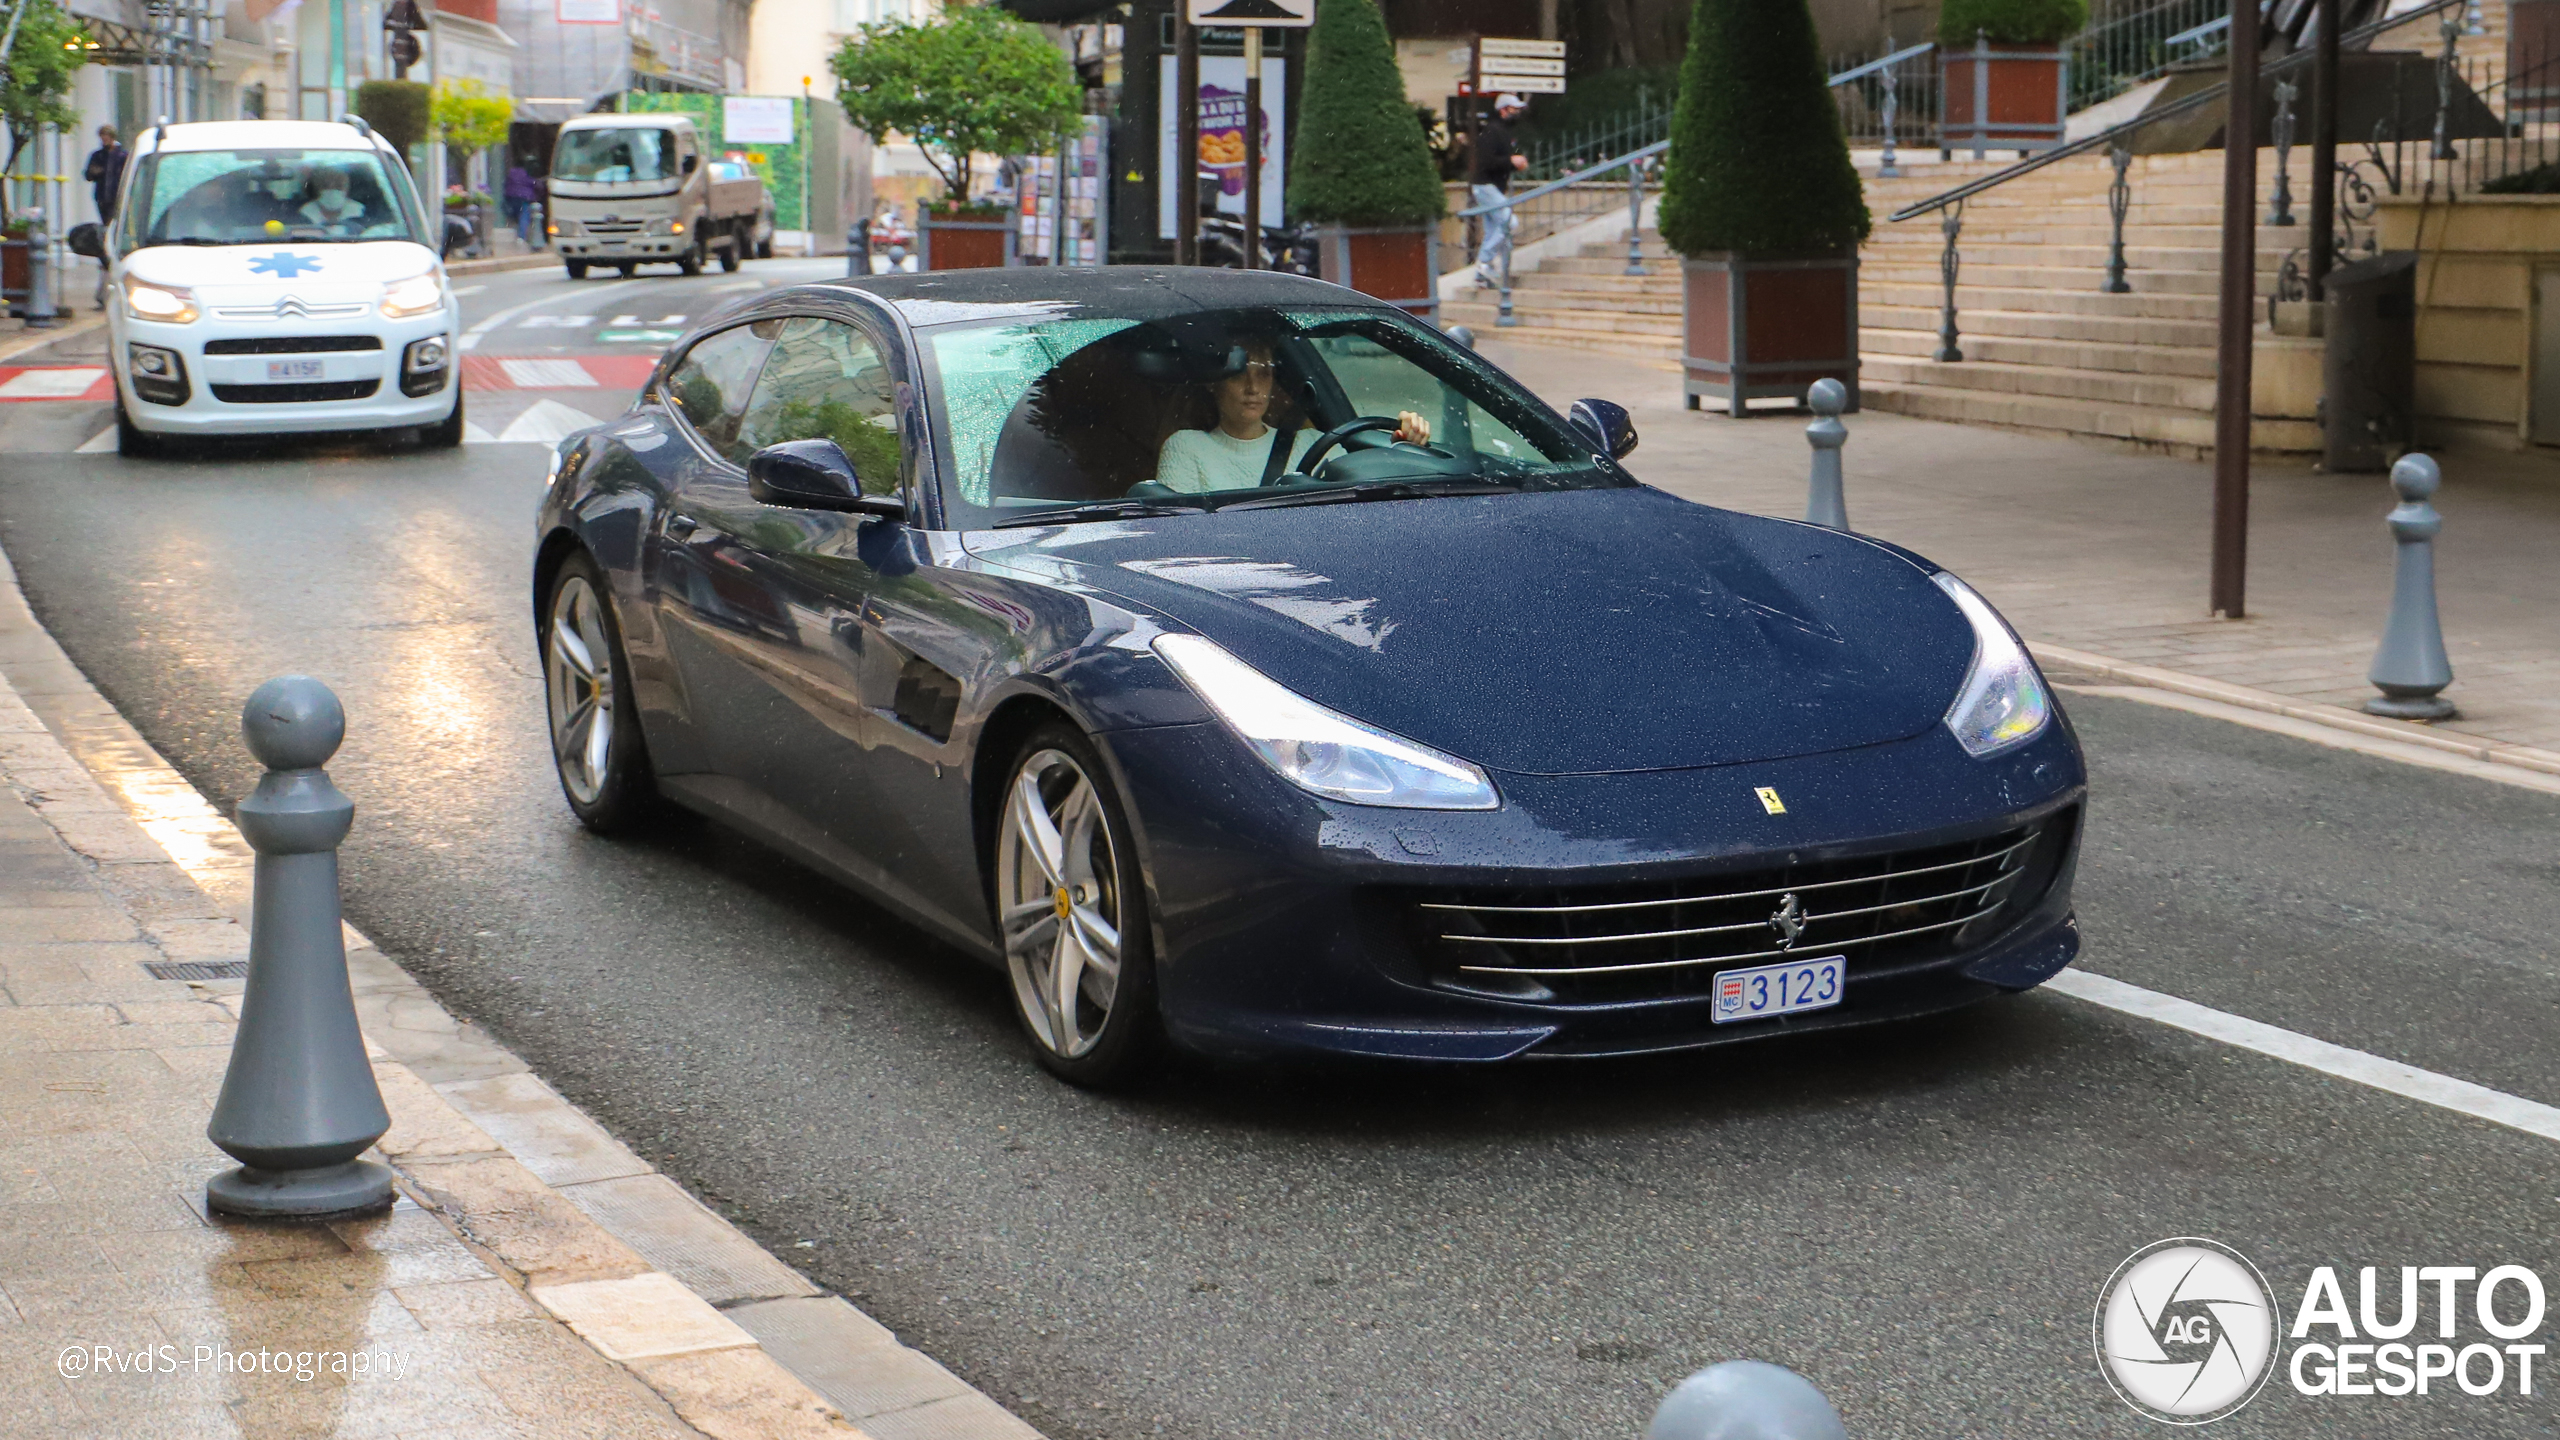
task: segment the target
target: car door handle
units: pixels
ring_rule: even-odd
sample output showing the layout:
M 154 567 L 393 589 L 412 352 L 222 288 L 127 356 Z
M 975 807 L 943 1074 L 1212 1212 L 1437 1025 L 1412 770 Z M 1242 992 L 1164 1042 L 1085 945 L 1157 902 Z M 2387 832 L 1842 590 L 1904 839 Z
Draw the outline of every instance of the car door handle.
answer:
M 687 539 L 700 527 L 698 523 L 693 517 L 678 513 L 669 515 L 665 523 L 665 532 L 672 539 L 680 541 Z

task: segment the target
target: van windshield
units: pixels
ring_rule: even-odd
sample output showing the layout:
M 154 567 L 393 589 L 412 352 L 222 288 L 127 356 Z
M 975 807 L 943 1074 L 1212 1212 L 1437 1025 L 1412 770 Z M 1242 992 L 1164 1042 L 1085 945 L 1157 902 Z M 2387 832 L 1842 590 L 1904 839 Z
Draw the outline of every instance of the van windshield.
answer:
M 657 126 L 566 130 L 560 134 L 550 177 L 557 181 L 596 183 L 669 180 L 676 177 L 676 150 L 673 131 Z
M 129 232 L 133 246 L 256 244 L 288 239 L 298 242 L 395 239 L 426 243 L 405 189 L 374 150 L 247 149 L 157 152 L 144 157 L 133 190 L 133 213 L 142 222 Z

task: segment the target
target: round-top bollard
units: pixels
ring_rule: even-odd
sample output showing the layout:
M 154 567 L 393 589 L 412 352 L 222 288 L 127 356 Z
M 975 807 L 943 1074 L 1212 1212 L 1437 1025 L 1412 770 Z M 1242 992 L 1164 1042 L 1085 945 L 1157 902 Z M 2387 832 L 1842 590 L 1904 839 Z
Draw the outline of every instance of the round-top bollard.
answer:
M 214 1211 L 238 1216 L 308 1218 L 379 1210 L 393 1199 L 393 1177 L 385 1167 L 357 1159 L 391 1124 L 368 1061 L 352 998 L 342 937 L 336 850 L 351 828 L 354 807 L 322 769 L 344 739 L 345 715 L 337 697 L 317 679 L 286 675 L 260 685 L 243 708 L 243 738 L 268 772 L 237 808 L 237 826 L 256 853 L 248 980 L 228 1070 L 207 1131 L 208 1138 L 243 1165 L 208 1182 L 207 1201 Z
M 1810 523 L 1844 531 L 1850 529 L 1846 513 L 1841 450 L 1849 435 L 1840 417 L 1846 407 L 1849 393 L 1837 379 L 1824 378 L 1813 383 L 1807 394 L 1807 405 L 1818 417 L 1808 425 L 1806 433 L 1813 455 L 1806 520 Z
M 2429 502 L 2441 484 L 2440 468 L 2431 457 L 2412 453 L 2395 462 L 2389 480 L 2400 501 L 2387 518 L 2397 546 L 2394 592 L 2386 630 L 2368 677 L 2383 694 L 2367 700 L 2362 709 L 2374 715 L 2416 720 L 2441 720 L 2455 716 L 2455 706 L 2439 694 L 2453 678 L 2437 611 L 2432 545 L 2443 524 L 2440 515 Z
M 1661 1404 L 1645 1432 L 1645 1440 L 1847 1440 L 1847 1432 L 1836 1411 L 1811 1382 L 1784 1367 L 1760 1361 L 1738 1360 L 1717 1364 L 1687 1377 Z

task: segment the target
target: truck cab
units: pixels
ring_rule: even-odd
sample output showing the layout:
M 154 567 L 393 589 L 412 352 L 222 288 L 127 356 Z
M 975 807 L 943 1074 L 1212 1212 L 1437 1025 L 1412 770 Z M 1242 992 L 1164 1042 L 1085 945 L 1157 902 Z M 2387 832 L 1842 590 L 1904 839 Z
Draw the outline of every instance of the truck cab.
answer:
M 546 214 L 549 234 L 570 278 L 582 278 L 591 266 L 610 266 L 629 277 L 641 263 L 672 263 L 694 276 L 715 256 L 731 271 L 748 252 L 743 228 L 715 211 L 710 160 L 692 118 L 679 114 L 597 114 L 578 117 L 561 126 L 549 171 Z

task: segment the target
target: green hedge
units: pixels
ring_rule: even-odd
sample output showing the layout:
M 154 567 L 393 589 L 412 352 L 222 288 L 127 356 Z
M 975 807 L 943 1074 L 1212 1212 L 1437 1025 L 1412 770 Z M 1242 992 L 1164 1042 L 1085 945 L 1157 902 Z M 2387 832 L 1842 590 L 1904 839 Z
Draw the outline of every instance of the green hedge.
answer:
M 429 125 L 430 87 L 420 82 L 392 80 L 367 81 L 357 88 L 351 109 L 403 155 L 425 140 Z
M 2046 44 L 2070 39 L 2086 27 L 2089 16 L 2087 0 L 1945 0 L 1940 16 L 1938 36 L 1942 46 L 1969 47 L 1981 33 L 1994 43 Z
M 1415 118 L 1382 16 L 1374 0 L 1320 0 L 1309 37 L 1288 189 L 1290 210 L 1297 219 L 1323 224 L 1402 225 L 1433 221 L 1445 212 L 1446 198 L 1428 140 Z
M 1838 253 L 1855 247 L 1871 228 L 1860 179 L 1852 164 L 1805 0 L 1696 0 L 1671 130 L 1659 227 L 1669 245 L 1684 256 L 1726 251 L 1763 255 Z

